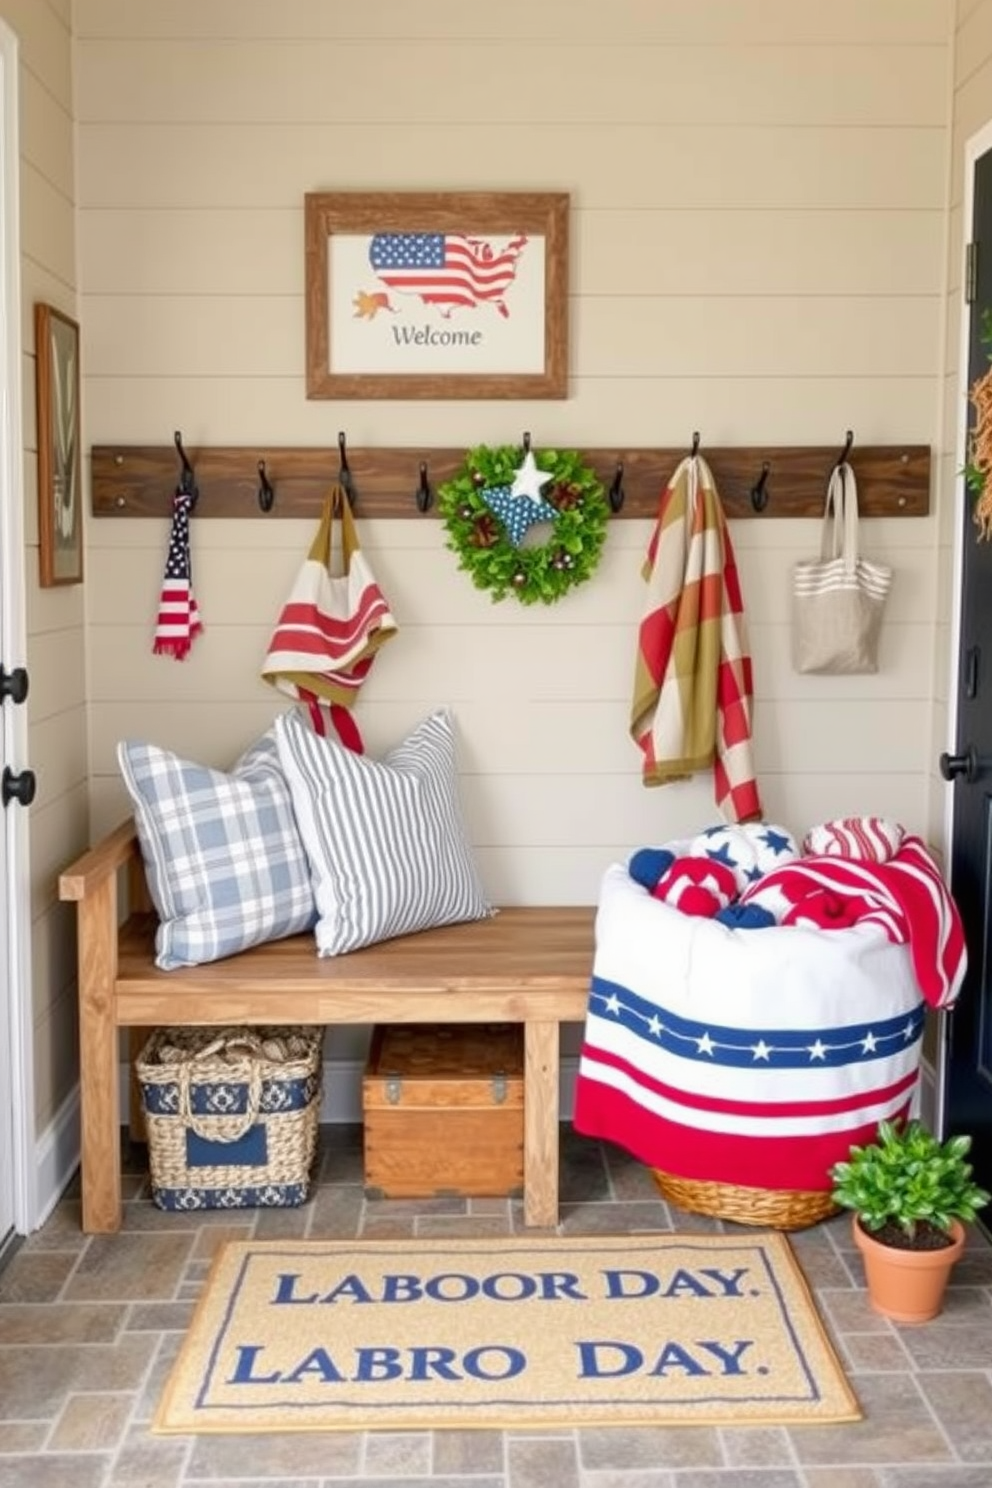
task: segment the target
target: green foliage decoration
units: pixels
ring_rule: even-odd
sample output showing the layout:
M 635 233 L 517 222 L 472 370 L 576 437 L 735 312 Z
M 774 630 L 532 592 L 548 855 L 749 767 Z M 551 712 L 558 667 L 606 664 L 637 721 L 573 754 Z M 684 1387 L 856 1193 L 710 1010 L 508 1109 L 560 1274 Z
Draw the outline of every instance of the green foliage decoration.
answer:
M 609 507 L 600 480 L 575 451 L 533 450 L 538 468 L 552 475 L 541 491 L 542 499 L 557 509 L 558 514 L 543 545 L 514 545 L 482 496 L 485 489 L 511 485 L 526 453 L 516 446 L 489 447 L 482 444 L 469 450 L 460 472 L 437 488 L 438 509 L 447 533 L 446 546 L 458 555 L 460 568 L 469 574 L 475 586 L 491 592 L 494 603 L 512 594 L 523 604 L 555 603 L 570 590 L 590 577 L 599 562 L 608 527 Z
M 982 498 L 986 489 L 986 472 L 980 464 L 975 427 L 969 430 L 967 441 L 966 462 L 962 471 L 966 488 L 976 501 Z M 985 351 L 991 368 L 992 366 L 992 310 L 985 308 L 981 314 L 978 334 L 980 343 Z M 983 379 L 978 379 L 969 392 L 969 397 L 972 402 L 975 414 L 980 417 L 981 411 L 976 395 Z
M 836 1204 L 854 1211 L 867 1231 L 878 1231 L 891 1221 L 897 1223 L 912 1241 L 920 1221 L 948 1233 L 953 1219 L 969 1223 L 990 1200 L 990 1195 L 972 1181 L 972 1166 L 965 1160 L 972 1143 L 969 1135 L 957 1135 L 942 1143 L 916 1119 L 902 1124 L 881 1121 L 875 1143 L 851 1147 L 848 1159 L 837 1163 L 830 1170 Z

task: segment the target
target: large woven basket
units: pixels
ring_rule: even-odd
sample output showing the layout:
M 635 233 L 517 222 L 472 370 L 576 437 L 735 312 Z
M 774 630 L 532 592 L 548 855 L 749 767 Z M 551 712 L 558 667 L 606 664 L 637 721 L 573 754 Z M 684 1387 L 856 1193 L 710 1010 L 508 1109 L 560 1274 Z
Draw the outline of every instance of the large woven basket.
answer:
M 837 1211 L 828 1191 L 769 1190 L 708 1180 L 686 1179 L 651 1168 L 654 1180 L 663 1197 L 678 1207 L 691 1212 L 744 1224 L 780 1230 L 797 1230 L 816 1224 Z
M 308 1195 L 317 1141 L 321 1091 L 323 1027 L 265 1026 L 254 1028 L 162 1028 L 153 1033 L 135 1061 L 147 1128 L 152 1196 L 158 1207 L 169 1210 L 287 1206 L 302 1204 Z

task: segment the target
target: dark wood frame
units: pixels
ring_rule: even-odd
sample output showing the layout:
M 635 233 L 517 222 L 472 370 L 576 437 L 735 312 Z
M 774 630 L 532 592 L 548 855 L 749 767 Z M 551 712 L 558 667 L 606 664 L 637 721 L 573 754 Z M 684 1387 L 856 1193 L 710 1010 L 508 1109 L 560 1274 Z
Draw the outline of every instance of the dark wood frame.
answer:
M 308 398 L 432 398 L 567 398 L 568 358 L 568 257 L 569 198 L 567 193 L 394 193 L 308 193 L 305 198 L 305 244 L 306 381 Z M 545 280 L 544 371 L 538 374 L 336 373 L 330 362 L 328 283 L 328 242 L 333 234 L 390 231 L 445 231 L 487 234 L 524 232 L 543 236 L 545 248 Z
M 37 419 L 40 583 L 44 587 L 81 583 L 83 579 L 83 510 L 80 411 L 80 336 L 77 322 L 50 305 L 38 302 L 35 306 L 36 383 Z M 57 324 L 66 329 L 71 337 L 74 351 L 74 366 L 70 374 L 72 402 L 68 431 L 63 431 L 63 446 L 68 445 L 68 458 L 72 484 L 71 500 L 75 507 L 71 542 L 65 542 L 56 519 L 57 482 L 64 474 L 65 459 L 59 455 L 59 399 L 63 381 L 53 336 L 53 327 Z

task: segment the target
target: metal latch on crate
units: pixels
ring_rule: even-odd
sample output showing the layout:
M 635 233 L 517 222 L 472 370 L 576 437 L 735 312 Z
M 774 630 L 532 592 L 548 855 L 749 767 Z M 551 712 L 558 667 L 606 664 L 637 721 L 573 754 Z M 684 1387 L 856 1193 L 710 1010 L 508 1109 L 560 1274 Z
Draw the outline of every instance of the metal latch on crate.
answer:
M 402 1096 L 402 1078 L 398 1073 L 385 1076 L 385 1091 L 386 1099 L 389 1104 L 396 1105 L 400 1103 Z M 506 1101 L 508 1085 L 507 1077 L 504 1071 L 495 1071 L 492 1077 L 491 1085 L 494 1104 L 499 1105 Z

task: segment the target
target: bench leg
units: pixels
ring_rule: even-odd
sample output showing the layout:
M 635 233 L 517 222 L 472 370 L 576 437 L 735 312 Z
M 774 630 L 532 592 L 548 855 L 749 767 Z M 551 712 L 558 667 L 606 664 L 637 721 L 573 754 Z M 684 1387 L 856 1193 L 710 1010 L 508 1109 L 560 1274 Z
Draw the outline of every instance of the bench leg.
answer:
M 116 932 L 114 904 L 94 903 L 80 930 L 80 985 L 79 989 L 80 1057 L 82 1226 L 84 1233 L 110 1233 L 119 1230 L 121 1223 L 120 1119 L 118 1085 L 118 1032 L 114 1017 L 113 988 L 116 975 Z M 105 884 L 96 889 L 93 900 L 111 899 L 113 885 Z
M 553 1228 L 558 1224 L 559 1138 L 559 1026 L 557 1022 L 528 1022 L 525 1027 L 524 1120 L 524 1221 L 527 1226 Z

